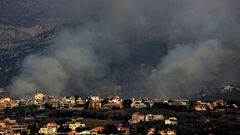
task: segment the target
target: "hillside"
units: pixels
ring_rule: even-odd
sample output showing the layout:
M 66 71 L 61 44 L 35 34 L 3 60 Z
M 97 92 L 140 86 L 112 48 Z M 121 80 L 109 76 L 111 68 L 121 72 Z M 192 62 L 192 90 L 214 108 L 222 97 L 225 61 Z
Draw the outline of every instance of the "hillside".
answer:
M 0 75 L 1 77 L 0 82 L 0 86 L 4 87 L 8 85 L 13 76 L 15 76 L 18 74 L 21 63 L 21 62 L 24 58 L 30 54 L 37 52 L 38 52 L 44 49 L 44 47 L 50 45 L 50 44 L 54 38 L 56 32 L 59 27 L 55 26 L 48 27 L 46 30 L 42 30 L 39 32 L 34 33 L 34 34 L 27 31 L 28 30 L 32 31 L 36 30 L 32 28 L 28 28 L 27 30 L 10 26 L 6 26 L 2 25 L 0 29 L 0 36 L 2 40 L 0 40 Z

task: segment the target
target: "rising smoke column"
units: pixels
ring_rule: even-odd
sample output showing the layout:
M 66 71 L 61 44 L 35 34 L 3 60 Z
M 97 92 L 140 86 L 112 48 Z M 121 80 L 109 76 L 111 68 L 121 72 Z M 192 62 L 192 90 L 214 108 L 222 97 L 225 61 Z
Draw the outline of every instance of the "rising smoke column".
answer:
M 86 31 L 82 31 L 78 34 L 74 34 L 67 32 L 63 33 L 59 38 L 57 42 L 52 46 L 51 50 L 48 54 L 44 55 L 37 54 L 29 56 L 24 60 L 21 74 L 13 80 L 13 85 L 11 86 L 14 91 L 10 91 L 12 96 L 17 96 L 21 97 L 25 96 L 29 96 L 36 92 L 40 90 L 52 95 L 59 95 L 69 93 L 71 86 L 68 87 L 68 84 L 71 79 L 78 82 L 79 88 L 84 87 L 84 80 L 80 80 L 83 78 L 92 78 L 96 79 L 100 77 L 104 74 L 103 67 L 99 61 L 90 45 L 89 47 L 90 42 L 94 42 L 94 37 L 91 32 Z
M 149 84 L 148 86 L 156 92 L 153 92 L 163 98 L 173 98 L 188 97 L 195 93 L 193 91 L 198 90 L 207 82 L 214 80 L 216 76 L 220 71 L 221 55 L 223 52 L 221 45 L 218 41 L 214 40 L 210 40 L 208 41 L 200 42 L 194 45 L 193 44 L 183 45 L 177 45 L 175 49 L 171 50 L 167 56 L 163 58 L 162 62 L 152 74 L 149 78 Z
M 169 50 L 168 55 L 163 58 L 162 61 L 154 71 L 150 75 L 147 82 L 148 82 L 146 86 L 159 96 L 149 95 L 154 97 L 171 98 L 193 97 L 197 90 L 201 90 L 208 82 L 214 87 L 220 87 L 231 82 L 236 82 L 237 75 L 233 75 L 237 68 L 235 65 L 237 60 L 239 63 L 239 56 L 236 55 L 237 50 L 239 50 L 239 39 L 235 37 L 239 34 L 239 11 L 235 8 L 234 4 L 239 4 L 238 2 L 228 3 L 221 1 L 212 1 L 210 2 L 202 1 L 186 2 L 186 1 L 177 6 L 175 11 L 169 22 L 169 26 L 166 30 L 168 34 L 167 37 L 172 48 Z M 235 34 L 231 33 L 235 30 Z

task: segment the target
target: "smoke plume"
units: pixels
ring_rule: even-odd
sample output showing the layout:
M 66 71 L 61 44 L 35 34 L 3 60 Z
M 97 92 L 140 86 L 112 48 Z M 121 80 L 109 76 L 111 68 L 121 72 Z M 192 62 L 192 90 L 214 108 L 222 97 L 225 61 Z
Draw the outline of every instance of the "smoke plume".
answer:
M 20 75 L 14 78 L 10 87 L 10 94 L 17 97 L 21 97 L 30 95 L 40 90 L 52 95 L 57 95 L 76 94 L 81 95 L 98 94 L 102 95 L 115 94 L 125 94 L 128 96 L 145 96 L 169 98 L 182 97 L 191 97 L 197 89 L 201 89 L 204 84 L 211 82 L 213 86 L 231 83 L 238 84 L 240 75 L 234 73 L 239 69 L 240 54 L 238 54 L 240 29 L 239 24 L 239 17 L 240 13 L 238 9 L 240 2 L 236 1 L 227 2 L 223 0 L 203 1 L 168 1 L 154 0 L 150 2 L 138 0 L 128 1 L 113 1 L 109 0 L 103 1 L 88 0 L 87 2 L 60 0 L 58 1 L 41 1 L 43 8 L 49 18 L 66 19 L 82 23 L 74 30 L 64 30 L 56 39 L 55 43 L 43 53 L 28 56 L 23 62 Z M 135 71 L 138 71 L 139 67 L 152 70 L 143 75 L 140 71 L 134 74 Z M 149 49 L 153 47 L 160 48 L 159 50 Z M 167 49 L 163 52 L 165 44 Z M 129 86 L 127 88 L 120 86 Z

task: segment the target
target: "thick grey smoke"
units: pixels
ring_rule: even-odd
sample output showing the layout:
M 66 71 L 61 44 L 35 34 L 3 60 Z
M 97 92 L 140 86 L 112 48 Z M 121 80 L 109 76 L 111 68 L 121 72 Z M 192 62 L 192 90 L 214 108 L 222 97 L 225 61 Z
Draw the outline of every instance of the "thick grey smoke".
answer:
M 234 83 L 238 84 L 239 75 L 233 73 L 239 69 L 237 64 L 240 60 L 238 52 L 239 48 L 239 38 L 240 34 L 239 19 L 240 12 L 238 9 L 240 2 L 236 1 L 227 2 L 223 0 L 203 1 L 168 1 L 154 0 L 150 2 L 138 0 L 128 1 L 123 0 L 119 1 L 94 1 L 90 0 L 86 2 L 76 1 L 59 0 L 58 2 L 54 1 L 43 1 L 42 4 L 50 17 L 69 20 L 83 23 L 76 30 L 65 32 L 59 36 L 53 46 L 44 54 L 38 54 L 27 57 L 23 63 L 21 75 L 13 79 L 10 93 L 14 96 L 20 97 L 32 94 L 38 90 L 45 90 L 47 93 L 55 95 L 72 94 L 84 95 L 91 94 L 117 94 L 128 93 L 128 96 L 136 96 L 131 93 L 138 93 L 140 95 L 160 97 L 182 97 L 191 96 L 195 90 L 199 89 L 207 82 L 211 82 L 215 85 L 215 80 L 221 85 L 228 83 Z M 154 69 L 151 73 L 141 76 L 131 73 L 131 78 L 134 78 L 133 84 L 126 83 L 132 90 L 122 90 L 118 92 L 115 87 L 121 88 L 122 82 L 120 78 L 122 72 L 116 74 L 122 68 L 121 65 L 125 66 L 124 72 L 131 72 L 139 69 L 137 64 L 146 66 L 147 69 Z M 147 51 L 141 50 L 140 45 L 152 46 L 152 42 L 159 42 L 156 46 L 165 46 L 159 41 L 164 42 L 168 50 L 167 54 L 155 55 L 162 52 Z M 140 51 L 140 56 L 147 56 L 145 57 L 140 57 L 142 63 L 134 63 L 132 56 Z M 150 65 L 144 64 L 152 61 L 152 55 L 157 56 L 158 62 Z M 112 63 L 118 63 L 116 66 Z
M 176 48 L 170 51 L 169 52 L 168 56 L 164 57 L 162 63 L 158 67 L 152 74 L 149 79 L 150 86 L 152 86 L 151 89 L 155 90 L 155 94 L 159 95 L 164 98 L 175 98 L 191 96 L 193 94 L 195 94 L 194 91 L 200 89 L 206 82 L 213 81 L 220 70 L 221 58 L 221 54 L 223 54 L 223 50 L 221 45 L 218 41 L 210 40 L 211 41 L 206 41 L 198 43 L 194 45 L 190 44 L 186 45 L 177 45 Z
M 88 31 L 82 31 L 79 33 L 81 37 L 72 34 L 68 32 L 63 33 L 52 47 L 50 52 L 46 55 L 34 55 L 27 57 L 23 63 L 22 72 L 19 77 L 15 78 L 14 83 L 12 86 L 14 96 L 25 96 L 30 95 L 39 90 L 44 91 L 52 95 L 58 95 L 65 94 L 64 91 L 69 92 L 71 86 L 67 87 L 69 80 L 76 81 L 79 86 L 84 87 L 82 78 L 91 78 L 97 79 L 101 77 L 104 73 L 104 67 L 98 60 L 92 48 L 89 44 L 93 44 L 94 40 L 94 35 Z

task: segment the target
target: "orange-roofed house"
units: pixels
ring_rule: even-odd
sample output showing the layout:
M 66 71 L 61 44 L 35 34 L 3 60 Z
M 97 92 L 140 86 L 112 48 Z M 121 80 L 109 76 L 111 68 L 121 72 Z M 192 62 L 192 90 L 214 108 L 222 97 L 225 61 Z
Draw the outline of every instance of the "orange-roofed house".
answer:
M 102 133 L 105 128 L 102 126 L 98 126 L 96 127 L 91 130 L 93 134 L 94 133 Z
M 41 128 L 40 128 L 39 132 L 40 134 L 44 134 L 55 135 L 57 132 L 58 125 L 54 122 L 50 122 L 48 123 L 44 126 Z
M 9 97 L 4 97 L 6 98 L 1 98 L 0 101 L 0 106 L 1 110 L 3 110 L 8 107 L 13 108 L 11 107 L 16 107 L 18 105 L 16 100 L 12 99 Z
M 49 128 L 56 127 L 57 127 L 57 124 L 54 122 L 48 122 L 46 126 Z
M 197 111 L 205 111 L 206 109 L 206 107 L 202 105 L 197 105 L 193 108 Z
M 0 126 L 1 128 L 5 128 L 6 126 L 5 122 L 4 121 L 0 121 Z
M 142 121 L 142 122 L 145 121 L 145 116 L 139 112 L 136 112 L 132 114 L 132 117 L 129 121 L 130 124 L 138 123 Z
M 155 128 L 149 128 L 147 135 L 154 135 L 155 133 Z
M 116 95 L 115 97 L 114 95 L 114 99 L 120 100 L 120 97 Z
M 223 106 L 224 106 L 225 102 L 223 99 L 217 99 L 213 104 L 216 106 L 220 105 Z

